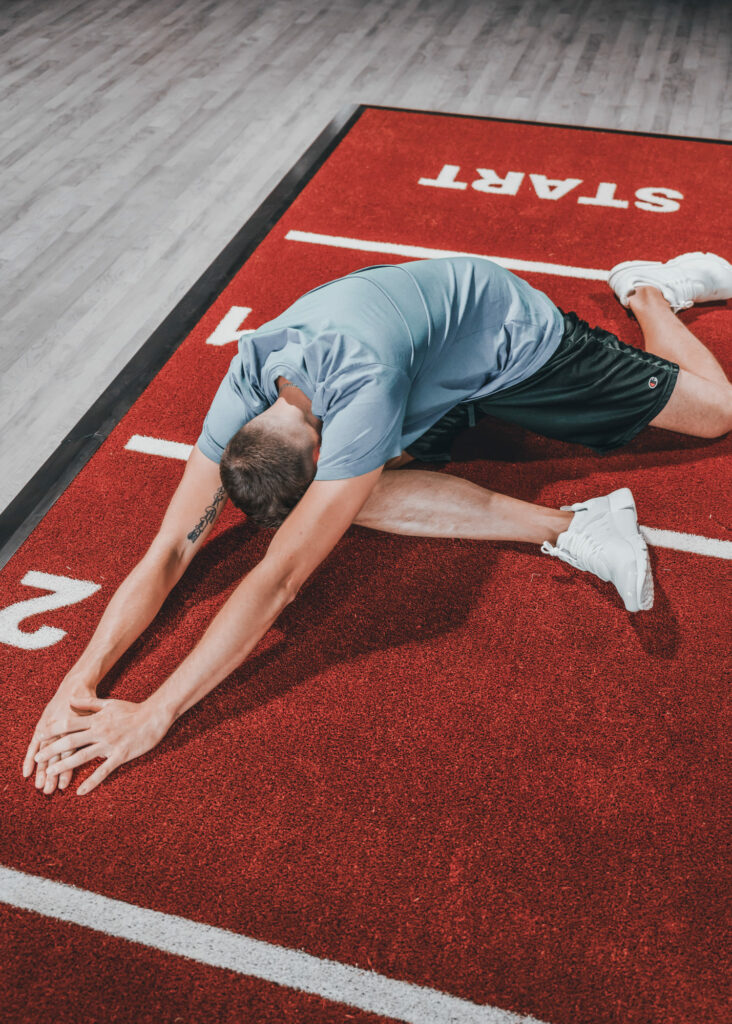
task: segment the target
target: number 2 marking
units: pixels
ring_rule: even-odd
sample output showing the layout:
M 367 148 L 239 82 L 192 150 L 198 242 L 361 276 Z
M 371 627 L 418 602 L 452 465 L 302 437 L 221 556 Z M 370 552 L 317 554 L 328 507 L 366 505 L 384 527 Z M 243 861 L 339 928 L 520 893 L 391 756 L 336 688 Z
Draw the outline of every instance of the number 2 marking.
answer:
M 24 632 L 17 627 L 28 617 L 78 603 L 90 596 L 100 589 L 100 585 L 87 581 L 83 581 L 36 571 L 28 571 L 21 581 L 22 585 L 50 591 L 51 593 L 16 603 L 0 610 L 0 642 L 24 650 L 37 650 L 49 647 L 57 643 L 67 634 L 60 628 L 43 625 L 33 632 Z

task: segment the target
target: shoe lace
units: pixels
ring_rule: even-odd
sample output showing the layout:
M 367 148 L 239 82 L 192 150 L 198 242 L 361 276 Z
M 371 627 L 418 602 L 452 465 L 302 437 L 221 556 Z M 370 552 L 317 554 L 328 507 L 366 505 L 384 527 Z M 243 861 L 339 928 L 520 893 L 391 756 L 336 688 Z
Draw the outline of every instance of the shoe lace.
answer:
M 542 551 L 569 562 L 578 568 L 590 571 L 601 577 L 606 576 L 607 568 L 603 555 L 602 546 L 594 536 L 585 533 L 577 532 L 563 535 L 561 544 L 554 547 L 548 541 L 542 544 Z
M 697 281 L 689 277 L 684 276 L 680 276 L 672 281 L 671 285 L 674 293 L 674 297 L 679 305 L 686 306 L 692 304 L 699 291 L 699 285 Z

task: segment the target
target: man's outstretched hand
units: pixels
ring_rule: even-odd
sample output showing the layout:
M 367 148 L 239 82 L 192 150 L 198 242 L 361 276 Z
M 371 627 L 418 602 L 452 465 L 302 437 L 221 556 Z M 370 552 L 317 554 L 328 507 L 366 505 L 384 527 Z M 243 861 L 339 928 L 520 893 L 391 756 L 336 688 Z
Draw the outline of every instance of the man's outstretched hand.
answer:
M 35 767 L 45 773 L 44 793 L 53 792 L 56 780 L 60 777 L 64 788 L 74 768 L 96 759 L 102 759 L 102 763 L 77 790 L 77 795 L 83 795 L 93 790 L 116 768 L 153 748 L 167 732 L 172 722 L 171 718 L 146 704 L 110 699 L 103 700 L 93 696 L 71 696 L 61 701 L 54 707 L 55 698 L 46 708 L 29 747 L 23 771 L 27 778 Z
M 68 770 L 58 775 L 47 775 L 45 770 L 60 759 L 61 755 L 54 756 L 52 760 L 40 763 L 35 762 L 35 755 L 53 741 L 67 732 L 60 725 L 70 712 L 72 700 L 95 696 L 95 687 L 92 682 L 85 678 L 79 679 L 69 675 L 63 681 L 55 694 L 46 706 L 35 729 L 24 760 L 23 775 L 27 778 L 35 772 L 35 787 L 47 795 L 54 792 L 57 786 L 62 789 L 66 788 L 71 780 L 72 771 Z

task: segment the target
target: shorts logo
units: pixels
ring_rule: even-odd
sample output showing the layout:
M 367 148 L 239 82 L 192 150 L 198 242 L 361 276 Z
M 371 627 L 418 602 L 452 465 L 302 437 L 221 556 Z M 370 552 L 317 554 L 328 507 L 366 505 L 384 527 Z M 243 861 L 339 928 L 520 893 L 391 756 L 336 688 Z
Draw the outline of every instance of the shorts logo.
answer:
M 658 386 L 658 381 L 657 377 L 653 376 L 648 380 L 648 385 L 650 389 L 654 389 Z

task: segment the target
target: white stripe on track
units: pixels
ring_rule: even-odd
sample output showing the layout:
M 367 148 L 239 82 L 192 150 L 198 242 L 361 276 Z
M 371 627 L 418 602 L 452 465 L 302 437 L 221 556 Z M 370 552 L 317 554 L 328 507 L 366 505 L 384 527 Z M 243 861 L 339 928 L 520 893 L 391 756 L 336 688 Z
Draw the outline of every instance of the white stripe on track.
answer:
M 153 437 L 138 435 L 133 435 L 125 445 L 125 449 L 136 452 L 187 461 L 194 446 L 178 442 L 169 441 Z
M 732 541 L 723 540 L 686 533 L 640 526 L 640 530 L 649 545 L 725 559 L 732 559 Z M 171 442 L 156 438 L 137 435 L 133 435 L 124 447 L 129 450 L 186 461 L 191 453 L 192 446 L 177 442 Z
M 383 253 L 414 258 L 414 259 L 467 256 L 488 259 L 508 270 L 532 272 L 572 278 L 607 281 L 610 271 L 596 269 L 531 261 L 467 252 L 367 240 L 290 230 L 285 237 L 289 240 L 361 251 Z
M 247 937 L 216 927 L 134 905 L 71 886 L 0 866 L 0 902 L 74 924 L 215 967 L 254 977 L 409 1024 L 528 1024 L 542 1024 L 535 1018 L 484 1005 L 480 1005 L 428 988 L 390 978 L 376 973 Z
M 687 533 L 664 530 L 641 526 L 640 529 L 648 544 L 655 546 L 725 559 L 732 559 L 732 541 L 721 540 Z

